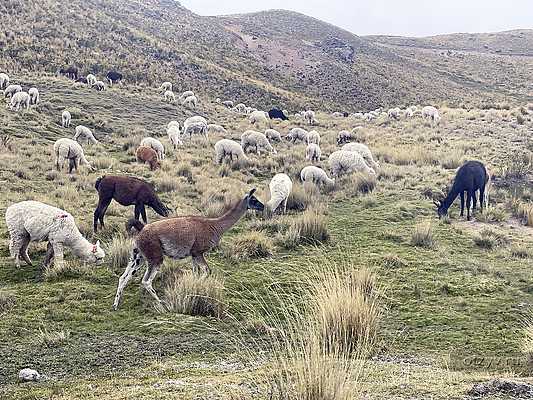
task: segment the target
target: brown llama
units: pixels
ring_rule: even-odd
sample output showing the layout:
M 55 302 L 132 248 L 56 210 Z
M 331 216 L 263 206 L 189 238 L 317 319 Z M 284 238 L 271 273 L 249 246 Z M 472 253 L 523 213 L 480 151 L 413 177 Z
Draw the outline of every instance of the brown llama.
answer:
M 239 201 L 220 217 L 216 218 L 209 218 L 201 216 L 183 216 L 171 218 L 144 225 L 139 220 L 130 220 L 126 225 L 128 232 L 133 228 L 138 232 L 134 239 L 134 247 L 129 261 L 125 271 L 120 278 L 113 306 L 117 310 L 123 291 L 126 286 L 133 276 L 146 260 L 147 268 L 142 280 L 142 285 L 158 303 L 162 303 L 152 286 L 152 282 L 157 274 L 165 256 L 175 259 L 182 259 L 192 256 L 193 269 L 197 274 L 202 267 L 206 275 L 210 275 L 210 269 L 203 255 L 217 245 L 225 232 L 238 222 L 248 209 L 263 211 L 265 206 L 253 195 L 256 189 L 252 189 L 243 199 Z
M 150 147 L 144 146 L 139 146 L 136 151 L 136 155 L 137 161 L 144 163 L 149 164 L 151 170 L 153 171 L 161 167 L 161 165 L 158 159 L 157 152 Z
M 93 227 L 95 232 L 97 232 L 98 224 L 98 220 L 104 229 L 104 220 L 105 214 L 109 205 L 113 199 L 123 206 L 135 205 L 134 214 L 135 219 L 139 219 L 140 215 L 146 224 L 147 221 L 145 205 L 151 207 L 155 212 L 164 217 L 168 217 L 170 211 L 161 201 L 150 184 L 138 178 L 126 176 L 104 176 L 97 179 L 95 183 L 95 189 L 98 191 L 99 199 L 97 207 L 94 213 Z

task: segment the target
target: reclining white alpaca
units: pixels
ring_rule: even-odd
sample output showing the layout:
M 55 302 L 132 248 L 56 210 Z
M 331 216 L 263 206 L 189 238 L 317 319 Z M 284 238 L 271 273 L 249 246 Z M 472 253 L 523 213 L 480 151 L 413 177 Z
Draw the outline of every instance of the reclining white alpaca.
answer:
M 11 257 L 15 260 L 16 267 L 20 267 L 21 256 L 28 265 L 32 265 L 27 251 L 30 242 L 48 241 L 47 251 L 43 267 L 47 269 L 53 257 L 57 268 L 63 268 L 63 246 L 69 247 L 76 256 L 88 263 L 94 263 L 98 265 L 102 263 L 105 255 L 98 242 L 93 245 L 84 238 L 78 229 L 72 216 L 67 212 L 58 208 L 36 201 L 24 201 L 14 204 L 7 208 L 5 216 L 7 226 L 10 236 L 9 248 Z

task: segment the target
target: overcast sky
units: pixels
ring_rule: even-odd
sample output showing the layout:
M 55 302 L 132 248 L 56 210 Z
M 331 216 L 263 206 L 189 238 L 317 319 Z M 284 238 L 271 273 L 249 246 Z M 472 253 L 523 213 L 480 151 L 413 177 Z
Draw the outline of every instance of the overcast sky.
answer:
M 425 36 L 445 33 L 468 32 L 491 32 L 515 29 L 533 28 L 533 0 L 268 0 L 264 1 L 254 0 L 181 0 L 182 5 L 201 15 L 214 15 L 253 12 L 268 9 L 288 9 L 309 15 L 342 27 L 358 35 L 383 34 L 409 36 Z

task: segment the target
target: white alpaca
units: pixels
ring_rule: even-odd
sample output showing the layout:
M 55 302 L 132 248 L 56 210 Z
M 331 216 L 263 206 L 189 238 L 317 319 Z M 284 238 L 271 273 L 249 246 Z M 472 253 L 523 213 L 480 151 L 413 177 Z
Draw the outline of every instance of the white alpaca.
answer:
M 295 143 L 299 140 L 300 141 L 307 142 L 307 140 L 308 132 L 301 128 L 297 127 L 291 129 L 287 137 L 287 140 L 292 141 L 290 142 Z
M 71 122 L 71 114 L 69 111 L 65 110 L 62 114 L 62 127 L 67 128 L 70 126 Z
M 333 177 L 337 177 L 344 173 L 361 172 L 372 175 L 375 175 L 375 171 L 367 165 L 363 158 L 359 153 L 348 151 L 342 150 L 338 150 L 331 154 L 329 158 L 329 163 L 331 171 Z
M 306 160 L 313 162 L 319 162 L 321 157 L 321 150 L 318 144 L 313 143 L 309 143 L 306 149 Z
M 254 111 L 250 114 L 249 119 L 249 123 L 253 125 L 260 124 L 268 125 L 268 114 L 262 111 Z
M 167 91 L 172 91 L 172 83 L 167 81 L 168 82 L 163 82 L 159 89 L 161 92 L 162 93 L 166 92 Z
M 10 80 L 9 76 L 5 73 L 0 73 L 0 90 L 2 90 L 6 88 L 9 84 Z
M 315 112 L 311 110 L 308 110 L 304 112 L 303 116 L 304 120 L 310 125 L 313 125 L 317 123 L 316 116 Z
M 436 125 L 440 123 L 441 118 L 439 112 L 435 107 L 431 106 L 427 106 L 422 109 L 422 114 L 423 118 L 428 119 L 434 124 Z
M 34 87 L 33 87 L 29 89 L 28 93 L 30 97 L 30 103 L 31 105 L 35 105 L 39 103 L 40 99 L 40 97 L 38 89 Z
M 232 162 L 234 158 L 238 160 L 241 159 L 248 160 L 241 146 L 238 142 L 228 139 L 221 139 L 215 144 L 216 160 L 216 164 L 221 164 L 225 158 L 229 157 Z
M 167 134 L 171 143 L 176 151 L 179 146 L 183 146 L 183 143 L 181 139 L 181 130 L 179 126 L 180 125 L 171 125 L 167 130 Z
M 198 103 L 198 100 L 196 96 L 192 95 L 193 96 L 188 96 L 182 103 L 183 106 L 188 108 L 191 109 L 196 108 Z
M 35 201 L 23 201 L 9 206 L 6 211 L 5 218 L 10 237 L 9 248 L 11 257 L 15 260 L 16 268 L 20 267 L 20 257 L 29 265 L 33 265 L 28 255 L 28 247 L 30 242 L 48 241 L 47 251 L 43 267 L 48 267 L 53 258 L 57 268 L 63 268 L 63 247 L 69 247 L 74 254 L 85 262 L 99 264 L 103 262 L 105 255 L 98 241 L 93 245 L 84 238 L 78 229 L 73 217 L 68 212 L 46 204 Z
M 18 92 L 22 92 L 22 87 L 19 85 L 18 85 L 11 84 L 7 86 L 4 91 L 4 97 L 7 98 L 11 98 L 14 94 Z
M 379 162 L 375 161 L 371 152 L 369 148 L 365 144 L 359 143 L 347 143 L 340 149 L 346 151 L 351 151 L 359 153 L 363 158 L 368 165 L 374 169 L 379 169 L 380 167 Z
M 14 93 L 10 100 L 10 102 L 9 106 L 11 110 L 15 109 L 15 111 L 19 111 L 19 110 L 21 106 L 27 108 L 25 109 L 29 109 L 30 104 L 31 100 L 30 95 L 26 92 L 21 91 L 23 92 L 18 92 Z
M 158 140 L 154 138 L 150 137 L 146 137 L 141 141 L 140 146 L 144 146 L 149 147 L 156 151 L 158 159 L 160 160 L 164 160 L 165 156 L 165 150 L 163 144 Z
M 208 132 L 211 133 L 224 134 L 222 135 L 227 134 L 227 133 L 226 129 L 222 126 L 217 124 L 208 124 Z
M 188 97 L 195 96 L 194 92 L 189 90 L 184 92 L 179 96 L 178 100 L 182 105 L 184 102 Z
M 64 165 L 67 160 L 69 161 L 69 173 L 71 173 L 73 169 L 77 170 L 79 165 L 81 164 L 86 166 L 90 169 L 92 169 L 91 165 L 86 159 L 84 155 L 83 149 L 80 144 L 75 141 L 67 138 L 63 138 L 56 141 L 53 148 L 55 157 L 55 164 L 58 171 L 61 171 Z
M 91 143 L 92 144 L 97 144 L 98 142 L 92 132 L 88 127 L 82 125 L 78 125 L 75 129 L 75 134 L 73 138 L 73 139 L 79 143 L 82 143 L 82 140 L 87 142 L 87 144 Z
M 322 169 L 316 166 L 308 166 L 303 168 L 300 174 L 300 179 L 301 177 L 302 182 L 309 182 L 313 183 L 317 185 L 335 185 L 335 180 L 328 177 L 326 172 Z
M 88 74 L 86 78 L 88 87 L 92 87 L 97 81 L 97 80 L 96 76 L 92 74 Z
M 281 134 L 277 130 L 271 129 L 266 129 L 265 131 L 265 135 L 269 141 L 280 142 L 281 140 Z
M 292 190 L 292 182 L 289 176 L 283 173 L 275 175 L 272 179 L 269 185 L 270 193 L 271 197 L 267 204 L 268 209 L 273 213 L 277 210 L 279 206 L 283 203 L 284 214 L 287 212 L 287 204 L 289 196 Z
M 251 147 L 255 148 L 255 152 L 260 155 L 262 150 L 269 152 L 273 154 L 277 154 L 276 150 L 272 146 L 265 135 L 263 133 L 254 131 L 253 130 L 249 130 L 244 132 L 241 136 L 241 146 L 246 153 L 247 149 Z
M 313 131 L 308 132 L 306 140 L 308 144 L 313 143 L 319 145 L 320 143 L 320 135 L 317 131 L 313 130 Z
M 175 102 L 175 96 L 173 92 L 169 90 L 168 90 L 164 92 L 164 97 L 165 101 L 169 102 L 170 103 Z

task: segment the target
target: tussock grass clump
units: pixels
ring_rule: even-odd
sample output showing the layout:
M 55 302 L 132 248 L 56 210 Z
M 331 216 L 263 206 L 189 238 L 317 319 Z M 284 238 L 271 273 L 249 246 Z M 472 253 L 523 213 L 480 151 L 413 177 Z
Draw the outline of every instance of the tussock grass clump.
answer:
M 313 193 L 307 193 L 305 189 L 302 185 L 294 184 L 291 192 L 288 198 L 287 205 L 287 210 L 299 211 L 303 211 L 307 209 L 310 205 L 314 203 Z
M 164 295 L 167 311 L 194 316 L 203 316 L 219 318 L 223 317 L 225 313 L 224 294 L 224 282 L 215 276 L 211 275 L 207 277 L 197 275 L 191 272 L 183 272 L 179 270 L 172 270 L 166 280 L 167 282 L 164 291 Z
M 269 257 L 273 254 L 273 244 L 271 239 L 261 232 L 252 231 L 240 235 L 233 239 L 232 245 L 227 248 L 225 253 L 228 258 L 239 260 L 264 258 Z
M 502 207 L 497 207 L 489 206 L 488 208 L 484 209 L 482 213 L 476 215 L 476 219 L 481 222 L 489 223 L 494 222 L 502 222 L 507 220 L 507 214 Z
M 499 233 L 490 229 L 483 229 L 478 236 L 475 236 L 473 240 L 476 245 L 482 248 L 491 249 L 498 246 L 507 244 L 508 240 L 506 237 Z
M 326 217 L 317 213 L 313 210 L 309 210 L 304 213 L 293 220 L 287 232 L 283 237 L 282 244 L 285 248 L 292 248 L 298 245 L 303 244 L 319 245 L 319 244 L 327 242 L 330 240 L 330 235 L 327 226 Z
M 533 366 L 533 321 L 529 320 L 524 330 L 524 337 L 523 341 L 522 350 L 526 357 L 528 366 Z
M 370 175 L 359 173 L 350 175 L 348 185 L 357 193 L 361 193 L 366 194 L 371 192 L 375 189 L 376 185 L 376 179 L 375 175 Z
M 533 156 L 531 152 L 527 151 L 523 151 L 518 153 L 514 153 L 503 160 L 502 171 L 501 175 L 502 175 L 504 179 L 523 179 L 532 172 L 533 168 Z
M 163 177 L 156 179 L 156 186 L 159 192 L 164 193 L 166 193 L 176 191 L 180 188 L 179 181 L 179 180 L 170 176 L 166 175 L 163 176 Z
M 111 242 L 106 249 L 107 256 L 107 260 L 110 264 L 113 270 L 122 270 L 127 264 L 129 260 L 133 246 L 133 240 L 122 235 L 117 235 L 119 236 L 114 236 Z
M 7 312 L 12 308 L 13 308 L 16 302 L 16 297 L 14 293 L 2 290 L 0 290 L 0 314 Z
M 453 152 L 448 152 L 442 155 L 441 156 L 440 164 L 443 168 L 448 169 L 456 169 L 463 165 L 464 159 L 463 154 L 458 151 L 451 151 Z
M 527 247 L 524 245 L 512 245 L 509 250 L 511 255 L 512 256 L 516 258 L 527 259 L 525 258 L 530 258 L 533 256 L 533 252 Z
M 388 253 L 390 254 L 385 254 L 381 259 L 381 265 L 385 267 L 386 268 L 400 268 L 405 266 L 406 264 L 404 260 L 397 255 L 396 254 Z
M 351 271 L 347 273 L 337 270 L 328 271 L 317 278 L 311 288 L 312 298 L 312 310 L 318 324 L 319 335 L 326 350 L 336 349 L 348 353 L 363 349 L 367 350 L 371 348 L 375 342 L 377 336 L 380 313 L 377 303 L 377 297 L 375 276 L 367 268 L 356 271 Z
M 101 156 L 99 157 L 92 157 L 91 161 L 91 165 L 95 168 L 99 170 L 107 169 L 111 169 L 115 163 L 114 159 L 110 157 Z
M 176 167 L 176 174 L 179 176 L 186 178 L 190 184 L 193 180 L 193 175 L 191 166 L 187 163 L 181 162 Z
M 38 335 L 38 339 L 39 343 L 49 348 L 53 348 L 58 347 L 65 343 L 69 340 L 70 336 L 70 331 L 61 330 L 59 331 L 49 331 L 45 328 L 41 329 Z
M 528 203 L 519 202 L 516 208 L 516 215 L 526 226 L 533 227 L 533 203 L 527 202 Z
M 430 222 L 421 222 L 423 223 L 416 224 L 411 238 L 411 244 L 418 247 L 431 248 L 435 247 L 436 243 L 434 238 L 432 226 Z

